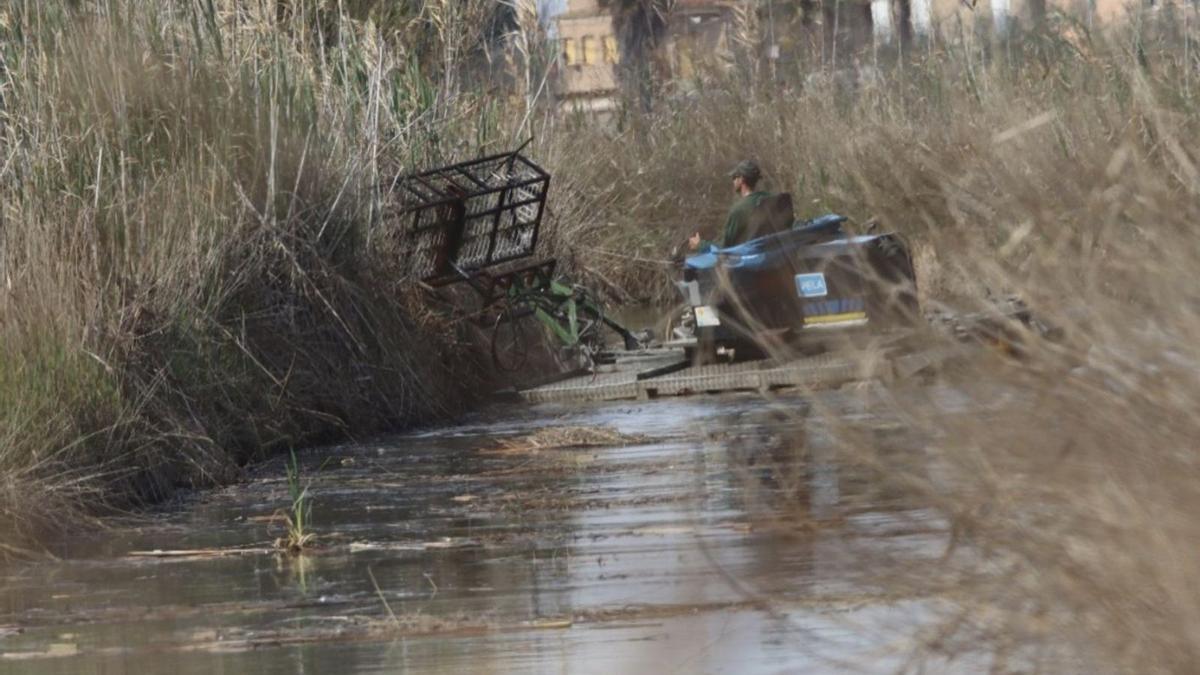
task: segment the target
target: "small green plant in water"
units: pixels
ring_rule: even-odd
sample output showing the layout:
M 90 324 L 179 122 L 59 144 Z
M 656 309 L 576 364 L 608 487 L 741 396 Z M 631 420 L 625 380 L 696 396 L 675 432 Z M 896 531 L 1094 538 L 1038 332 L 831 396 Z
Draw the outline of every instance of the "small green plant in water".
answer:
M 276 540 L 275 544 L 277 548 L 294 554 L 299 554 L 312 543 L 316 535 L 310 531 L 312 504 L 307 485 L 301 485 L 300 469 L 294 450 L 290 456 L 290 462 L 285 463 L 291 504 L 289 510 L 282 514 L 287 526 L 287 535 Z

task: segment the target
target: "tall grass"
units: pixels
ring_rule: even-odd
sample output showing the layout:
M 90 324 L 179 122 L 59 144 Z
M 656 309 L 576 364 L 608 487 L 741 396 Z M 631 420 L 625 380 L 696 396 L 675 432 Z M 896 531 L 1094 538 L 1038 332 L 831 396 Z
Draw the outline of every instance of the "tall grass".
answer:
M 898 384 L 873 403 L 877 412 L 897 415 L 927 443 L 920 454 L 889 453 L 828 413 L 843 458 L 875 467 L 883 487 L 907 495 L 950 525 L 947 548 L 915 565 L 866 559 L 871 582 L 941 597 L 945 619 L 920 630 L 912 671 L 969 653 L 986 655 L 996 671 L 1189 672 L 1200 658 L 1197 548 L 1200 544 L 1200 457 L 1196 411 L 1200 403 L 1200 315 L 1195 268 L 1200 255 L 1200 113 L 1197 109 L 1197 23 L 1194 8 L 1176 7 L 1173 12 L 1091 32 L 1064 20 L 1061 30 L 1013 38 L 1008 44 L 945 40 L 876 78 L 794 77 L 778 87 L 756 88 L 747 73 L 711 77 L 698 100 L 661 102 L 656 112 L 631 120 L 608 140 L 582 129 L 556 147 L 557 189 L 573 194 L 572 220 L 562 224 L 556 246 L 633 296 L 656 298 L 671 268 L 660 259 L 696 225 L 717 225 L 730 198 L 723 170 L 743 156 L 761 160 L 775 189 L 792 191 L 803 216 L 837 210 L 861 222 L 875 216 L 913 242 L 924 305 L 974 309 L 1005 293 L 1019 294 L 1043 317 L 1065 328 L 1066 339 L 1056 344 L 1030 336 L 1020 359 L 985 350 L 943 368 L 933 387 Z M 925 345 L 948 339 L 930 332 Z
M 287 527 L 286 535 L 276 540 L 275 548 L 297 555 L 305 550 L 317 536 L 312 529 L 312 499 L 309 493 L 309 484 L 302 483 L 301 468 L 293 450 L 290 454 L 290 461 L 285 466 L 290 503 L 289 508 L 283 511 L 282 515 Z
M 800 217 L 836 210 L 861 222 L 873 217 L 917 240 L 926 268 L 924 286 L 938 293 L 972 283 L 974 262 L 955 263 L 960 241 L 941 242 L 936 251 L 925 245 L 929 235 L 954 232 L 952 239 L 983 238 L 997 250 L 1028 222 L 1035 228 L 1004 250 L 1003 264 L 1028 265 L 1032 244 L 1079 232 L 1104 187 L 1119 183 L 1125 197 L 1119 213 L 1101 219 L 1126 239 L 1132 231 L 1114 223 L 1156 221 L 1160 215 L 1153 203 L 1128 198 L 1133 186 L 1170 194 L 1169 221 L 1189 217 L 1194 186 L 1197 78 L 1196 20 L 1185 37 L 1179 20 L 1169 18 L 1085 33 L 1067 22 L 1063 31 L 1012 37 L 1005 44 L 981 40 L 943 40 L 896 65 L 832 73 L 780 67 L 779 83 L 756 79 L 751 72 L 712 73 L 696 82 L 696 96 L 658 99 L 650 113 L 630 113 L 615 131 L 576 126 L 576 119 L 557 119 L 541 137 L 554 139 L 541 155 L 555 174 L 558 251 L 599 272 L 634 298 L 667 299 L 670 251 L 697 227 L 715 234 L 733 198 L 725 172 L 742 157 L 756 157 L 765 168 L 768 189 L 792 192 Z
M 476 24 L 441 25 L 432 2 L 410 11 L 331 12 L 327 3 L 188 2 L 168 3 L 107 0 L 75 3 L 8 2 L 0 12 L 0 174 L 0 542 L 68 522 L 98 505 L 161 497 L 180 485 L 202 485 L 232 477 L 239 464 L 275 449 L 346 434 L 439 419 L 460 406 L 479 370 L 463 346 L 472 336 L 444 323 L 433 327 L 428 310 L 389 262 L 372 253 L 370 241 L 380 226 L 378 185 L 400 172 L 443 157 L 472 154 L 499 135 L 500 118 L 484 99 L 456 84 L 450 63 L 428 68 L 401 38 L 420 34 L 424 49 L 473 51 Z M 485 2 L 455 4 L 455 12 L 478 12 Z
M 404 167 L 463 156 L 532 128 L 539 138 L 532 151 L 555 175 L 545 253 L 561 256 L 577 275 L 621 298 L 666 299 L 670 251 L 698 226 L 716 228 L 731 198 L 723 171 L 746 155 L 760 159 L 773 189 L 792 191 L 802 216 L 835 210 L 862 221 L 875 216 L 913 241 L 924 304 L 985 305 L 989 294 L 1014 292 L 1066 330 L 1062 344 L 1037 343 L 1019 361 L 984 351 L 941 374 L 969 405 L 941 406 L 917 388 L 897 389 L 886 405 L 930 440 L 922 462 L 902 461 L 843 429 L 841 450 L 943 515 L 955 542 L 935 566 L 889 567 L 889 583 L 947 595 L 961 611 L 924 639 L 925 653 L 990 644 L 999 668 L 1029 658 L 1019 645 L 1056 641 L 1117 670 L 1185 671 L 1197 660 L 1200 570 L 1195 564 L 1200 475 L 1196 452 L 1200 315 L 1194 278 L 1200 208 L 1200 118 L 1196 106 L 1198 24 L 1166 14 L 1105 32 L 1074 24 L 1006 41 L 940 39 L 874 76 L 821 76 L 780 67 L 779 82 L 741 72 L 708 74 L 693 97 L 659 98 L 648 113 L 633 105 L 615 133 L 522 102 L 515 112 L 474 90 L 453 67 L 469 50 L 468 5 L 429 2 L 416 14 L 332 13 L 325 3 L 183 3 L 9 3 L 0 19 L 3 61 L 0 172 L 0 528 L 25 532 L 119 495 L 160 496 L 176 485 L 217 481 L 260 453 L 338 434 L 437 418 L 473 378 L 468 334 L 432 313 L 369 244 L 379 225 L 377 184 Z

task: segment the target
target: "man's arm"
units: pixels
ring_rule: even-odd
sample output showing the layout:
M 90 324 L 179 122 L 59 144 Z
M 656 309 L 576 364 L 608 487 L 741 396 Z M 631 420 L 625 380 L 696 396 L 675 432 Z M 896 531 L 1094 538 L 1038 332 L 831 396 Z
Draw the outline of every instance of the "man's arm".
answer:
M 702 238 L 698 230 L 688 239 L 688 247 L 691 252 L 703 253 L 707 252 L 711 249 L 717 248 L 717 245 L 713 242 Z
M 744 227 L 744 222 L 750 209 L 745 207 L 743 202 L 738 202 L 730 211 L 725 224 L 721 231 L 721 238 L 715 242 L 701 239 L 698 232 L 689 240 L 689 245 L 696 241 L 694 249 L 703 252 L 711 248 L 725 248 L 734 244 Z
M 740 230 L 740 221 L 735 218 L 735 214 L 731 213 L 723 229 L 720 240 L 715 242 L 707 239 L 702 239 L 698 231 L 690 237 L 688 241 L 689 249 L 701 253 L 707 252 L 712 249 L 728 247 L 735 238 Z

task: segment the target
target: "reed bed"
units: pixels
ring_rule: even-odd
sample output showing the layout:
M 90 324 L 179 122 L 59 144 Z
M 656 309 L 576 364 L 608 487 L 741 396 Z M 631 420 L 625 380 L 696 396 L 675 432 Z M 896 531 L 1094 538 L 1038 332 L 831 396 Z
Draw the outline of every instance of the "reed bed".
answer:
M 89 514 L 165 497 L 178 487 L 209 485 L 236 477 L 239 465 L 272 452 L 340 437 L 444 419 L 469 403 L 486 373 L 471 348 L 475 333 L 431 311 L 428 300 L 371 243 L 388 224 L 380 218 L 381 188 L 396 174 L 446 158 L 468 156 L 500 138 L 500 116 L 459 79 L 455 59 L 469 60 L 479 51 L 481 2 L 429 2 L 411 7 L 334 11 L 324 2 L 231 2 L 150 3 L 117 0 L 73 3 L 8 2 L 0 10 L 0 172 L 0 468 L 0 541 L 14 549 L 37 536 L 86 521 Z M 446 61 L 426 66 L 420 58 L 441 53 Z
M 1065 331 L 1062 342 L 1031 340 L 1020 358 L 984 350 L 937 375 L 985 416 L 948 409 L 916 390 L 896 390 L 887 408 L 928 441 L 923 462 L 900 462 L 851 429 L 838 430 L 841 451 L 942 515 L 953 543 L 934 564 L 888 567 L 888 584 L 949 597 L 958 612 L 917 636 L 914 663 L 987 647 L 996 670 L 1037 668 L 1040 644 L 1069 650 L 1075 663 L 1121 671 L 1184 672 L 1200 658 L 1196 653 L 1200 477 L 1196 451 L 1200 312 L 1193 269 L 1200 253 L 1200 116 L 1196 108 L 1198 22 L 1165 12 L 1101 32 L 1067 20 L 1003 41 L 947 38 L 897 60 L 823 76 L 809 65 L 707 74 L 686 94 L 633 100 L 607 129 L 557 112 L 534 92 L 511 98 L 472 72 L 490 72 L 476 3 L 427 2 L 414 12 L 338 13 L 324 3 L 10 2 L 0 13 L 0 172 L 0 545 L 12 554 L 32 533 L 83 522 L 101 506 L 118 507 L 231 478 L 240 464 L 277 449 L 441 418 L 469 402 L 463 394 L 485 369 L 471 331 L 440 313 L 370 246 L 378 232 L 379 184 L 404 169 L 506 146 L 532 132 L 531 153 L 555 175 L 544 254 L 558 256 L 575 276 L 621 300 L 668 300 L 675 250 L 695 228 L 715 230 L 731 197 L 724 171 L 743 156 L 761 160 L 772 189 L 791 191 L 803 217 L 833 210 L 901 232 L 915 248 L 923 306 L 971 309 L 1013 292 Z
M 574 157 L 591 144 L 595 161 L 562 163 L 558 187 L 576 191 L 582 218 L 564 224 L 557 244 L 631 297 L 661 299 L 671 251 L 697 226 L 714 231 L 730 201 L 725 170 L 743 156 L 760 159 L 775 190 L 791 191 L 803 217 L 834 211 L 902 233 L 914 247 L 923 308 L 965 312 L 985 308 L 1010 295 L 1021 296 L 1038 316 L 1062 329 L 1063 339 L 1052 342 L 1014 325 L 1023 345 L 1017 350 L 980 349 L 919 382 L 869 390 L 874 413 L 900 420 L 906 433 L 923 439 L 921 453 L 902 453 L 816 405 L 807 418 L 825 415 L 842 462 L 873 468 L 881 489 L 904 495 L 929 522 L 946 524 L 944 547 L 917 562 L 865 552 L 859 561 L 866 585 L 935 598 L 933 617 L 899 642 L 912 653 L 905 670 L 1189 672 L 1197 661 L 1200 572 L 1193 559 L 1200 533 L 1193 511 L 1200 505 L 1197 409 L 1200 393 L 1195 263 L 1200 251 L 1195 229 L 1200 219 L 1200 124 L 1195 91 L 1200 40 L 1194 9 L 1178 8 L 1092 32 L 1062 17 L 1043 32 L 1012 36 L 1008 43 L 949 39 L 885 69 L 763 83 L 746 73 L 709 78 L 698 97 L 661 101 L 655 111 L 630 119 L 604 144 L 580 129 L 561 156 Z M 922 336 L 927 347 L 953 338 L 931 330 Z

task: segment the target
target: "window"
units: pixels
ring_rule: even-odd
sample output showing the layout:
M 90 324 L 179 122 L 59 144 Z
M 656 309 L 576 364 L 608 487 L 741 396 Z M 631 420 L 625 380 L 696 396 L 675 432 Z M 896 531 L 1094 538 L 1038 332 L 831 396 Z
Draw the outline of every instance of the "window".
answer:
M 603 44 L 604 62 L 610 64 L 618 64 L 620 61 L 620 55 L 617 42 L 615 36 L 604 36 L 602 44 Z
M 580 39 L 581 60 L 583 64 L 589 65 L 593 65 L 598 62 L 597 43 L 594 37 L 586 36 Z
M 579 64 L 576 40 L 571 38 L 562 39 L 562 45 L 563 49 L 562 54 L 564 65 L 571 66 Z

